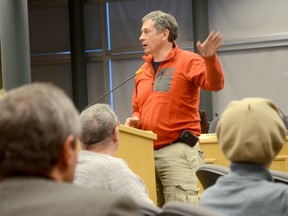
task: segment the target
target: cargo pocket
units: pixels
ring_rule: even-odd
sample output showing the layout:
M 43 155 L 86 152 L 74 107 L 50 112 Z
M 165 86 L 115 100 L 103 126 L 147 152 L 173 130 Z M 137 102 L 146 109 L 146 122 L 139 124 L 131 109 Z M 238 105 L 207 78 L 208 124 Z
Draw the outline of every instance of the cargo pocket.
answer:
M 199 156 L 199 166 L 203 165 L 204 163 L 205 165 L 205 156 L 203 151 L 202 150 L 198 150 Z
M 165 194 L 165 203 L 169 202 L 170 201 L 177 201 L 185 203 L 191 203 L 197 205 L 198 205 L 198 188 L 192 186 L 175 185 L 177 186 L 171 187 L 166 187 L 164 194 Z

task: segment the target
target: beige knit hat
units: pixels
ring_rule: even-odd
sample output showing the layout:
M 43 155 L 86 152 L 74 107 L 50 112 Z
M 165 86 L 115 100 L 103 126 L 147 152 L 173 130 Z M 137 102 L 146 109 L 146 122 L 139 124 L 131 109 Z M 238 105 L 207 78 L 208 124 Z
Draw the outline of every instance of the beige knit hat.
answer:
M 272 161 L 284 145 L 286 137 L 286 128 L 279 114 L 277 106 L 270 100 L 262 98 L 246 98 L 242 100 L 230 102 L 222 114 L 217 125 L 216 132 L 220 145 L 225 156 L 233 162 L 245 162 L 266 165 Z

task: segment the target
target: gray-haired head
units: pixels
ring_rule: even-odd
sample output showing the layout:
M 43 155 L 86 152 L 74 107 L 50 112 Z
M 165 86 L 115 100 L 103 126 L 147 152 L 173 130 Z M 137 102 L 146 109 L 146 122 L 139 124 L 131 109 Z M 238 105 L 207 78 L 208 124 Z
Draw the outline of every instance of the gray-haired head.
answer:
M 158 32 L 161 32 L 165 30 L 165 29 L 169 30 L 169 36 L 168 38 L 169 42 L 173 42 L 177 39 L 178 31 L 178 25 L 176 19 L 170 14 L 165 13 L 159 10 L 155 11 L 153 11 L 146 15 L 142 18 L 142 22 L 143 22 L 150 19 L 154 22 L 154 25 Z
M 82 130 L 81 132 L 80 139 L 86 148 L 89 148 L 89 146 L 103 144 L 110 142 L 115 129 L 118 124 L 118 119 L 116 115 L 108 104 L 96 104 L 92 106 L 81 112 L 80 117 L 80 122 Z
M 80 133 L 79 114 L 72 102 L 62 90 L 52 84 L 34 83 L 22 86 L 6 92 L 0 101 L 0 176 L 5 177 L 19 175 L 47 174 L 54 168 L 58 161 L 65 141 L 68 135 L 72 135 L 76 138 Z

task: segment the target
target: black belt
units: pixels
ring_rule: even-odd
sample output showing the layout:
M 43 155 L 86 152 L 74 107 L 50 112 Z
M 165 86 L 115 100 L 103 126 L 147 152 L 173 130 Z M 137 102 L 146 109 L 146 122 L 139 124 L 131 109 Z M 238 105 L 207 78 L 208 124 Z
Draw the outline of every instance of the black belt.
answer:
M 180 138 L 177 139 L 171 143 L 175 143 L 179 142 L 186 143 Z

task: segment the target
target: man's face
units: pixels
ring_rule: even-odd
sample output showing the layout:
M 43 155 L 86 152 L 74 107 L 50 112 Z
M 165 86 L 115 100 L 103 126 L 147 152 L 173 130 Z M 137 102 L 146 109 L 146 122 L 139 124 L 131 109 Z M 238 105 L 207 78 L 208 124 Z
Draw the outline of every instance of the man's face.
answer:
M 163 38 L 163 32 L 157 32 L 156 27 L 155 29 L 154 22 L 150 19 L 143 22 L 141 30 L 141 35 L 139 39 L 141 41 L 143 49 L 146 54 L 151 53 L 149 54 L 153 55 L 158 52 L 159 52 L 164 41 Z

